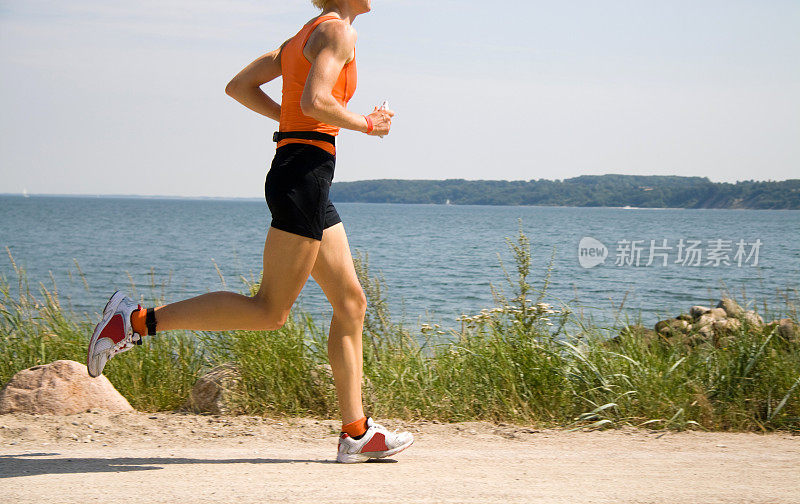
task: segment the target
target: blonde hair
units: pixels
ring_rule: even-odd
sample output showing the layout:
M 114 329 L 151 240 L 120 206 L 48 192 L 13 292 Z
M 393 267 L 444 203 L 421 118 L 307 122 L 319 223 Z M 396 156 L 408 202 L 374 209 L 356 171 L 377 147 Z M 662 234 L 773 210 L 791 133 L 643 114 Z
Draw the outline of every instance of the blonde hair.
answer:
M 312 4 L 316 7 L 323 10 L 333 1 L 331 0 L 312 0 Z

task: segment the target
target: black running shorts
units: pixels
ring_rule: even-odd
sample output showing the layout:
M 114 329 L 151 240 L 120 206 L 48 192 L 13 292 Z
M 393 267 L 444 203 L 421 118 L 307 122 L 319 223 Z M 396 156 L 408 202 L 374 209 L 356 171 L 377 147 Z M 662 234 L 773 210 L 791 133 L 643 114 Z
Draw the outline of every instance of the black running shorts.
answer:
M 323 230 L 342 221 L 329 198 L 329 191 L 333 179 L 335 163 L 335 156 L 320 148 L 312 145 L 294 143 L 282 146 L 277 149 L 265 182 L 265 198 L 272 217 L 271 226 L 281 230 L 315 239 L 321 241 Z

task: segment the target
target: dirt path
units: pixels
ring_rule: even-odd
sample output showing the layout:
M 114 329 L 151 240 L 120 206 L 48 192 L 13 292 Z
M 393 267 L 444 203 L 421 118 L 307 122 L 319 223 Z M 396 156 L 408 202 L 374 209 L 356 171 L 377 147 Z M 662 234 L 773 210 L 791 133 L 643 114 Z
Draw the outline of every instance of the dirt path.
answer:
M 260 503 L 517 503 L 800 503 L 800 437 L 784 434 L 664 433 L 630 429 L 585 433 L 574 433 L 481 423 L 448 424 L 383 422 L 388 428 L 409 428 L 417 438 L 416 444 L 391 461 L 346 466 L 334 463 L 337 423 L 304 419 L 274 420 L 251 417 L 217 417 L 164 413 L 107 414 L 99 411 L 64 417 L 19 415 L 0 415 L 0 502 L 31 503 Z

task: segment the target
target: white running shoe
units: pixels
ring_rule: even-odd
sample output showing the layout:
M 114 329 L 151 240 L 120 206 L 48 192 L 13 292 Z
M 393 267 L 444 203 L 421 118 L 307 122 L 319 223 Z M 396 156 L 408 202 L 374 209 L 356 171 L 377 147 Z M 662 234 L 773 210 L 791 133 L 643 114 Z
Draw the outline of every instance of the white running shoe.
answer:
M 115 355 L 126 351 L 137 345 L 142 345 L 142 336 L 132 330 L 130 316 L 133 311 L 142 307 L 121 292 L 117 291 L 111 297 L 104 308 L 101 322 L 95 328 L 89 343 L 86 365 L 90 376 L 95 378 L 101 374 L 107 361 Z
M 367 432 L 358 440 L 354 439 L 344 432 L 340 435 L 338 447 L 337 462 L 344 463 L 351 463 L 364 462 L 370 459 L 388 457 L 398 453 L 409 447 L 414 441 L 413 435 L 409 432 L 390 432 L 383 426 L 374 422 L 371 417 L 367 417 Z

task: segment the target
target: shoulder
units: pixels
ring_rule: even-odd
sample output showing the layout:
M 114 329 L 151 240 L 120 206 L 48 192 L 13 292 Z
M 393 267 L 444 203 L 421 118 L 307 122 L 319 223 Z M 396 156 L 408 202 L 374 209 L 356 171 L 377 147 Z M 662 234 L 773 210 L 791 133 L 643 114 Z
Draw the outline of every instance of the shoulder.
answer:
M 355 46 L 357 38 L 357 32 L 351 25 L 341 20 L 336 19 L 332 19 L 323 22 L 317 26 L 310 38 L 309 42 L 313 45 L 317 52 L 324 47 L 332 49 L 336 52 L 340 52 L 349 55 Z
M 357 33 L 353 26 L 339 19 L 330 19 L 319 24 L 316 30 L 320 35 L 334 41 L 334 40 L 347 43 L 355 43 L 357 37 Z

